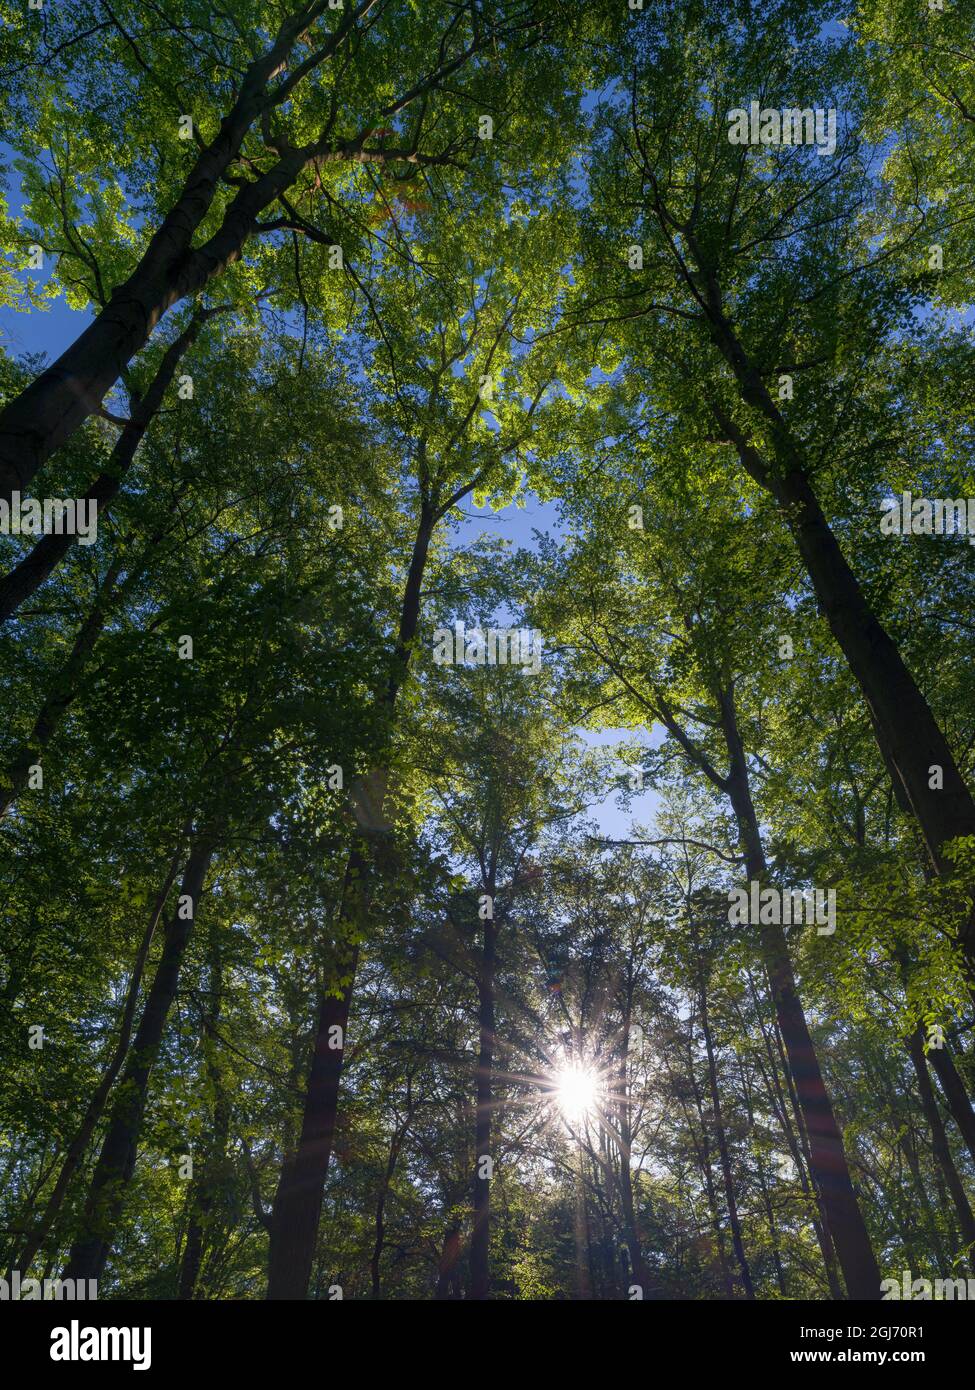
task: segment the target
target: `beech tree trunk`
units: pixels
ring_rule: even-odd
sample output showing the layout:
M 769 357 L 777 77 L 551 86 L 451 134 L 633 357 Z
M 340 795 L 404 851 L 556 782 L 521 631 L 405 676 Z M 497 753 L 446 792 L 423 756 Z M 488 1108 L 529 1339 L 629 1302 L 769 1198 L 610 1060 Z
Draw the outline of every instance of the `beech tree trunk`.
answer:
M 627 1073 L 632 1013 L 631 998 L 627 997 L 621 1031 L 622 1043 L 622 1054 L 617 1075 L 617 1096 L 616 1115 L 619 1134 L 619 1188 L 624 1231 L 632 1278 L 642 1288 L 644 1299 L 651 1293 L 651 1275 L 643 1255 L 636 1219 L 631 1163 L 632 1153 L 632 1131 L 630 1098 L 627 1087 Z
M 225 1171 L 232 1107 L 223 1085 L 217 1060 L 215 1032 L 221 1019 L 223 996 L 223 971 L 219 929 L 211 934 L 209 985 L 209 1005 L 202 1023 L 206 1073 L 214 1096 L 212 1133 L 200 1170 L 191 1183 L 187 1205 L 188 1219 L 177 1292 L 178 1300 L 190 1300 L 195 1297 L 204 1257 L 212 1212 L 216 1204 Z
M 78 692 L 79 681 L 103 627 L 108 609 L 115 595 L 116 583 L 124 561 L 121 552 L 114 560 L 99 586 L 92 608 L 79 629 L 69 655 L 58 673 L 33 725 L 30 735 L 14 755 L 4 772 L 0 784 L 0 820 L 5 816 L 27 785 L 32 767 L 37 765 Z
M 314 1050 L 306 1091 L 302 1123 L 297 1151 L 283 1163 L 271 1218 L 267 1298 L 271 1300 L 298 1300 L 306 1298 L 313 1263 L 323 1196 L 323 1188 L 334 1141 L 340 1076 L 346 1042 L 353 981 L 358 961 L 358 947 L 353 947 L 343 963 L 343 973 L 351 977 L 338 994 L 324 997 L 318 1014 Z M 347 875 L 362 868 L 363 859 L 356 851 L 350 858 Z
M 932 1047 L 926 1056 L 939 1082 L 952 1117 L 957 1125 L 974 1163 L 975 1161 L 975 1114 L 964 1083 L 955 1066 L 950 1052 L 945 1048 Z
M 387 1161 L 377 1197 L 374 1224 L 374 1241 L 372 1254 L 370 1258 L 370 1276 L 373 1299 L 381 1298 L 381 1262 L 385 1239 L 385 1215 L 389 1192 L 399 1157 L 412 1117 L 412 1108 L 408 1099 L 408 1111 L 406 1119 L 402 1125 L 398 1125 L 391 1140 Z
M 699 987 L 699 999 L 708 1066 L 708 1080 L 712 1109 L 713 1125 L 717 1144 L 734 1251 L 739 1268 L 746 1298 L 754 1300 L 755 1292 L 749 1264 L 745 1253 L 726 1132 L 721 1108 L 716 1063 L 709 1017 L 706 987 L 702 982 Z
M 324 1185 L 334 1140 L 340 1079 L 358 952 L 357 945 L 343 956 L 341 973 L 347 979 L 338 996 L 328 995 L 320 1002 L 312 1060 L 297 1150 L 283 1161 L 271 1219 L 267 1298 L 273 1300 L 306 1299 L 313 1263 Z M 385 697 L 386 708 L 392 713 L 399 691 L 408 673 L 411 648 L 418 627 L 422 581 L 436 518 L 431 506 L 422 505 L 405 588 L 393 671 Z M 354 849 L 348 862 L 339 915 L 340 931 L 343 924 L 358 924 L 365 912 L 365 886 L 371 866 L 365 845 Z M 380 771 L 374 812 L 381 823 L 385 772 Z M 365 835 L 372 835 L 378 827 L 363 824 Z M 374 798 L 362 796 L 360 806 Z
M 494 922 L 489 919 L 484 921 L 482 952 L 478 986 L 479 1051 L 476 1076 L 475 1157 L 473 1212 L 473 1226 L 470 1245 L 470 1299 L 483 1300 L 489 1298 L 490 1190 L 490 1176 L 495 1019 L 496 930 Z M 493 899 L 493 888 L 489 884 L 486 890 Z
M 694 1131 L 685 1107 L 684 1114 L 694 1147 L 707 1199 L 717 1256 L 726 1298 L 732 1300 L 735 1296 L 734 1282 L 728 1261 L 724 1231 L 714 1178 L 711 1156 L 711 1144 L 705 1111 L 695 1073 L 692 1041 L 689 1034 L 687 1043 L 688 1063 L 688 1073 L 701 1132 L 701 1142 L 699 1147 L 694 1136 Z
M 109 458 L 107 467 L 85 494 L 85 501 L 97 505 L 97 517 L 102 517 L 117 494 L 149 425 L 161 406 L 164 395 L 183 356 L 196 339 L 204 323 L 221 310 L 213 308 L 198 312 L 185 330 L 168 348 L 147 391 L 133 403 L 130 417 L 123 427 Z M 68 552 L 77 539 L 74 535 L 52 533 L 42 537 L 9 573 L 0 580 L 0 622 L 6 621 L 16 612 L 21 603 L 45 581 Z
M 176 992 L 185 951 L 197 913 L 214 846 L 205 837 L 198 837 L 193 845 L 183 875 L 179 897 L 189 899 L 193 908 L 182 916 L 180 907 L 167 923 L 163 949 L 123 1073 L 84 1208 L 81 1231 L 72 1248 L 64 1277 L 73 1279 L 100 1278 L 116 1234 L 128 1185 L 134 1170 L 150 1078 Z
M 435 1300 L 459 1300 L 461 1296 L 461 1286 L 459 1266 L 461 1249 L 459 1227 L 451 1226 L 446 1233 L 443 1247 L 438 1264 L 438 1276 L 435 1293 Z
M 975 1218 L 964 1187 L 954 1162 L 927 1068 L 924 1049 L 924 1034 L 919 1027 L 905 1042 L 914 1069 L 923 1110 L 930 1130 L 935 1158 L 944 1176 L 958 1220 L 963 1242 L 969 1251 L 965 1263 L 972 1270 L 975 1259 Z
M 822 1199 L 822 1209 L 850 1298 L 856 1300 L 880 1299 L 880 1273 L 852 1182 L 841 1136 L 799 996 L 782 926 L 764 925 L 757 927 L 773 1002 L 809 1144 L 811 1177 Z M 737 724 L 733 693 L 729 690 L 721 695 L 721 717 L 731 768 L 725 784 L 735 815 L 749 880 L 766 883 L 768 872 L 756 813 L 751 799 L 747 763 Z
M 126 1057 L 143 974 L 153 938 L 178 869 L 180 856 L 178 852 L 173 857 L 163 883 L 157 895 L 134 962 L 120 1024 L 118 1037 L 109 1062 L 89 1103 L 81 1122 L 66 1151 L 58 1176 L 39 1221 L 25 1242 L 16 1267 L 26 1273 L 56 1221 L 71 1183 L 102 1114 L 113 1084 Z
M 820 1216 L 811 1213 L 810 1217 L 823 1260 L 831 1297 L 841 1301 L 844 1294 L 836 1273 L 836 1258 L 823 1213 L 821 1195 L 809 1182 L 809 1146 L 778 1028 L 774 1024 L 775 1052 L 759 1015 L 765 1055 L 769 1064 L 767 1073 L 760 1055 L 757 1060 L 765 1082 L 770 1108 L 777 1116 L 804 1195 L 813 1199 Z M 750 993 L 757 1012 L 760 1007 L 750 971 L 748 975 Z M 782 1075 L 788 1091 L 788 1100 L 782 1091 Z M 795 1119 L 794 1124 L 789 1113 L 790 1105 Z
M 711 321 L 713 338 L 736 376 L 742 400 L 762 414 L 769 425 L 775 454 L 772 466 L 718 406 L 714 414 L 735 445 L 744 468 L 755 481 L 775 499 L 794 538 L 826 619 L 864 696 L 882 754 L 899 779 L 912 812 L 919 824 L 933 868 L 943 876 L 952 871 L 942 851 L 946 840 L 975 834 L 975 803 L 930 708 L 895 644 L 872 610 L 825 517 L 811 485 L 805 459 L 753 363 L 749 359 L 723 310 L 715 275 L 705 273 L 706 292 L 702 300 Z M 975 922 L 969 920 L 961 934 L 969 958 L 975 960 Z M 942 786 L 931 786 L 935 767 L 941 770 Z
M 204 245 L 193 248 L 192 239 L 210 210 L 220 182 L 238 156 L 247 133 L 265 107 L 272 104 L 267 84 L 281 71 L 299 35 L 326 6 L 325 0 L 314 0 L 283 21 L 273 42 L 244 72 L 236 99 L 213 140 L 199 152 L 176 200 L 151 238 L 133 274 L 113 291 L 106 305 L 70 348 L 0 412 L 0 499 L 25 489 L 48 458 L 93 413 L 169 308 L 201 288 L 239 257 L 261 211 L 290 186 L 311 155 L 305 150 L 288 151 L 268 172 L 241 188 L 227 209 L 220 227 Z M 349 30 L 359 7 L 348 5 L 328 46 L 330 57 Z

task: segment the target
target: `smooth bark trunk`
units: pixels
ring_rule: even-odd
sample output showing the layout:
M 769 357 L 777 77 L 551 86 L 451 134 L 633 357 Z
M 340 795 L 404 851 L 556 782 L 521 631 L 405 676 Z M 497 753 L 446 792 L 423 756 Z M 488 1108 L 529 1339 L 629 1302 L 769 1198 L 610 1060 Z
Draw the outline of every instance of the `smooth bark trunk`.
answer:
M 447 1230 L 438 1266 L 438 1276 L 434 1298 L 439 1301 L 446 1300 L 459 1301 L 462 1295 L 459 1265 L 461 1250 L 459 1229 L 455 1226 Z
M 808 1141 L 811 1178 L 821 1197 L 824 1215 L 850 1299 L 858 1300 L 880 1299 L 880 1273 L 851 1179 L 842 1138 L 798 993 L 785 936 L 781 926 L 759 925 L 759 939 L 773 1001 Z M 749 880 L 765 884 L 768 873 L 756 812 L 751 799 L 747 763 L 737 724 L 733 693 L 725 690 L 720 697 L 721 717 L 731 768 L 725 784 L 735 814 Z
M 770 1107 L 777 1116 L 791 1156 L 804 1197 L 813 1199 L 819 1218 L 811 1211 L 810 1218 L 822 1257 L 831 1299 L 843 1300 L 843 1291 L 836 1273 L 836 1258 L 827 1227 L 820 1194 L 809 1182 L 809 1147 L 783 1047 L 780 1029 L 774 1024 L 775 1052 L 764 1026 L 760 1021 L 765 1053 L 769 1066 L 769 1075 L 759 1061 L 769 1096 Z M 754 1005 L 758 1011 L 757 995 L 749 972 L 749 985 Z M 780 1068 L 788 1090 L 788 1101 L 781 1089 Z M 789 1113 L 790 1105 L 795 1118 L 794 1124 Z
M 78 693 L 79 682 L 104 625 L 108 610 L 115 595 L 115 586 L 124 561 L 120 554 L 113 562 L 100 585 L 92 608 L 79 629 L 67 659 L 57 675 L 36 719 L 30 734 L 5 768 L 0 785 L 0 820 L 4 817 L 27 786 L 33 767 L 40 764 L 41 758 Z
M 322 1000 L 317 1020 L 314 1050 L 306 1091 L 301 1131 L 296 1152 L 283 1164 L 272 1213 L 267 1298 L 271 1300 L 299 1300 L 307 1297 L 321 1212 L 324 1183 L 334 1142 L 340 1078 L 346 1043 L 353 981 L 358 962 L 358 947 L 353 947 L 343 961 L 343 973 L 350 977 L 347 984 Z M 350 857 L 347 879 L 363 865 L 357 852 Z M 350 883 L 347 893 L 355 893 L 358 888 Z
M 342 1063 L 358 953 L 356 946 L 342 956 L 342 974 L 348 978 L 338 996 L 326 996 L 320 1003 L 310 1073 L 304 1101 L 301 1132 L 296 1152 L 283 1161 L 271 1221 L 267 1298 L 271 1300 L 306 1299 L 312 1268 L 324 1187 L 334 1139 Z M 422 505 L 404 593 L 393 671 L 384 704 L 392 716 L 399 690 L 408 673 L 411 648 L 418 627 L 422 581 L 436 518 L 430 506 Z M 366 842 L 351 853 L 343 886 L 339 923 L 360 925 L 365 912 L 365 887 L 372 865 Z M 378 793 L 366 789 L 358 799 L 357 813 L 365 838 L 382 834 L 384 770 L 374 780 Z M 329 1044 L 339 1035 L 343 1043 L 339 1048 Z M 377 823 L 368 824 L 374 813 Z
M 143 974 L 155 932 L 177 872 L 180 858 L 178 852 L 171 861 L 165 880 L 157 895 L 134 962 L 115 1046 L 110 1060 L 89 1103 L 81 1122 L 66 1151 L 59 1174 L 39 1221 L 26 1242 L 20 1254 L 17 1266 L 23 1273 L 28 1270 L 47 1236 L 55 1224 L 74 1175 L 78 1168 L 102 1114 L 113 1084 L 121 1069 L 127 1053 Z
M 618 1100 L 617 1107 L 617 1121 L 619 1133 L 619 1189 L 625 1239 L 629 1258 L 632 1280 L 640 1286 L 646 1299 L 651 1293 L 651 1278 L 649 1269 L 644 1258 L 636 1220 L 631 1164 L 632 1154 L 632 1134 L 631 1111 L 627 1080 L 627 1074 L 632 1013 L 630 997 L 628 997 L 622 1024 L 623 1050 L 617 1078 Z
M 927 1054 L 928 1060 L 939 1082 L 950 1112 L 964 1140 L 970 1156 L 975 1164 L 975 1114 L 964 1083 L 956 1068 L 950 1052 L 945 1048 L 932 1047 Z
M 489 1297 L 490 1192 L 491 1142 L 495 1029 L 495 998 L 496 934 L 494 921 L 486 920 L 484 925 L 482 954 L 478 994 L 479 1051 L 476 1078 L 475 1155 L 473 1226 L 470 1247 L 470 1299 L 484 1300 Z
M 265 107 L 275 104 L 268 83 L 282 70 L 299 35 L 326 5 L 320 1 L 306 6 L 283 22 L 272 45 L 246 68 L 236 99 L 213 140 L 198 154 L 176 200 L 150 240 L 135 270 L 111 295 L 104 308 L 71 346 L 0 412 L 0 497 L 9 500 L 12 491 L 24 491 L 47 459 L 93 413 L 169 308 L 201 288 L 239 257 L 261 211 L 289 187 L 311 156 L 308 150 L 287 151 L 268 172 L 243 186 L 228 206 L 220 226 L 204 245 L 193 248 L 192 240 L 210 210 L 221 181 L 239 155 L 245 137 Z M 327 57 L 334 53 L 353 22 L 354 8 L 348 5 L 329 45 Z
M 922 1106 L 931 1135 L 935 1158 L 942 1171 L 956 1214 L 963 1241 L 967 1249 L 966 1265 L 971 1269 L 975 1260 L 975 1218 L 964 1187 L 954 1162 L 929 1075 L 925 1058 L 923 1033 L 919 1027 L 905 1042 L 914 1070 Z
M 727 1256 L 724 1231 L 714 1178 L 711 1156 L 711 1146 L 704 1108 L 694 1068 L 694 1060 L 691 1040 L 688 1036 L 688 1074 L 697 1112 L 701 1135 L 701 1144 L 697 1144 L 692 1126 L 685 1110 L 685 1114 L 694 1147 L 706 1194 L 719 1265 L 726 1298 L 732 1300 L 735 1296 L 734 1284 Z
M 370 1260 L 370 1276 L 373 1299 L 381 1298 L 381 1262 L 385 1239 L 385 1224 L 386 1210 L 391 1184 L 412 1117 L 412 1105 L 410 1101 L 410 1088 L 408 1085 L 407 1114 L 405 1121 L 395 1129 L 391 1139 L 388 1157 L 377 1198 L 374 1223 L 374 1241 L 372 1254 Z
M 226 1151 L 231 1119 L 231 1104 L 224 1087 L 217 1062 L 215 1034 L 220 1022 L 223 998 L 223 971 L 220 934 L 218 928 L 211 937 L 209 993 L 209 1007 L 203 1022 L 206 1073 L 214 1098 L 212 1134 L 199 1176 L 192 1181 L 187 1205 L 188 1221 L 177 1291 L 178 1300 L 192 1300 L 196 1294 L 204 1257 L 212 1213 L 216 1205 L 227 1159 Z
M 81 1229 L 70 1254 L 64 1278 L 100 1278 L 114 1241 L 128 1186 L 134 1169 L 148 1093 L 149 1082 L 178 985 L 180 972 L 213 853 L 212 843 L 199 837 L 192 847 L 182 879 L 179 897 L 193 904 L 190 913 L 180 907 L 167 923 L 163 949 L 118 1089 L 84 1209 Z
M 143 396 L 133 402 L 131 414 L 110 454 L 107 467 L 85 494 L 85 502 L 95 505 L 97 518 L 102 519 L 118 492 L 150 423 L 158 411 L 180 361 L 197 337 L 205 321 L 220 310 L 214 308 L 198 312 L 189 325 L 166 351 L 151 384 Z M 10 618 L 24 601 L 47 579 L 75 543 L 76 536 L 52 533 L 42 537 L 8 574 L 0 580 L 0 624 Z
M 711 1032 L 706 988 L 702 983 L 699 989 L 702 1031 L 704 1036 L 708 1067 L 708 1081 L 715 1137 L 717 1142 L 733 1248 L 738 1265 L 746 1298 L 754 1300 L 755 1292 L 750 1267 L 745 1253 L 730 1156 L 720 1100 L 715 1054 Z
M 883 757 L 898 779 L 922 833 L 932 865 L 939 874 L 950 877 L 952 870 L 942 851 L 946 840 L 975 834 L 975 803 L 937 721 L 895 644 L 871 608 L 826 519 L 810 483 L 807 463 L 755 366 L 748 357 L 722 307 L 716 278 L 708 273 L 703 301 L 711 321 L 713 338 L 735 375 L 742 400 L 762 414 L 769 424 L 775 463 L 764 458 L 719 406 L 713 406 L 717 419 L 734 443 L 745 471 L 775 499 L 793 536 L 827 621 L 863 694 Z M 975 922 L 970 918 L 961 933 L 970 960 L 975 954 Z M 931 787 L 933 767 L 942 769 L 942 787 Z

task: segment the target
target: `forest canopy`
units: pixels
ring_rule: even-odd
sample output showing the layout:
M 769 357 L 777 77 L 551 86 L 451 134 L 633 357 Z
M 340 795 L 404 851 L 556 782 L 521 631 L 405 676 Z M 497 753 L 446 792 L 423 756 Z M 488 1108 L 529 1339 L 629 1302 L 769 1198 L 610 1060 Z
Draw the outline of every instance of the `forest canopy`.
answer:
M 975 675 L 969 652 L 975 618 L 975 15 L 957 0 L 110 0 L 3 0 L 0 4 L 0 686 L 0 1271 L 6 1281 L 96 1281 L 100 1297 L 149 1300 L 880 1300 L 920 1280 L 975 1298 Z

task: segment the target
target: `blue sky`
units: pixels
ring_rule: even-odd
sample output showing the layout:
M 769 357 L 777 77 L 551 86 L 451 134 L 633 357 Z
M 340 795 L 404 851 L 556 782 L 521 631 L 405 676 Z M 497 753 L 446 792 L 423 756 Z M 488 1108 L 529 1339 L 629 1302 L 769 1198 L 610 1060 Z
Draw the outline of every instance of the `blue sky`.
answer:
M 466 518 L 456 533 L 458 543 L 468 544 L 481 534 L 505 538 L 515 547 L 535 548 L 535 532 L 557 534 L 561 532 L 557 502 L 543 502 L 535 494 L 529 493 L 522 508 L 512 504 L 495 512 L 488 507 L 478 508 L 471 503 L 463 508 Z M 607 838 L 624 838 L 630 835 L 632 822 L 649 823 L 660 801 L 657 794 L 648 790 L 639 795 L 633 794 L 628 810 L 622 806 L 616 793 L 611 794 L 589 812 Z M 580 731 L 586 746 L 595 747 L 611 745 L 622 740 L 630 742 L 640 735 L 632 730 L 608 729 L 596 732 Z M 652 740 L 656 746 L 661 731 Z M 650 746 L 650 736 L 645 736 L 643 740 Z

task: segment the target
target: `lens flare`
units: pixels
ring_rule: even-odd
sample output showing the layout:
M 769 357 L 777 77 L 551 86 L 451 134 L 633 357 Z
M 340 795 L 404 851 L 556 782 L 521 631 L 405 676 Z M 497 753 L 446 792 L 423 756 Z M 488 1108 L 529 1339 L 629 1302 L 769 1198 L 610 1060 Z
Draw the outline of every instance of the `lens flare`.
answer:
M 586 1118 L 595 1108 L 598 1091 L 597 1080 L 592 1070 L 577 1064 L 568 1064 L 555 1073 L 556 1097 L 559 1107 L 567 1120 L 580 1121 Z

